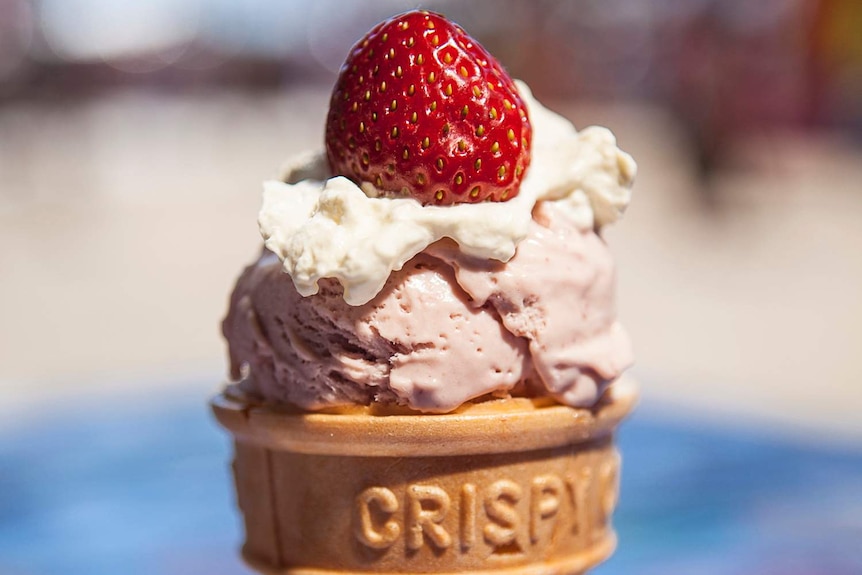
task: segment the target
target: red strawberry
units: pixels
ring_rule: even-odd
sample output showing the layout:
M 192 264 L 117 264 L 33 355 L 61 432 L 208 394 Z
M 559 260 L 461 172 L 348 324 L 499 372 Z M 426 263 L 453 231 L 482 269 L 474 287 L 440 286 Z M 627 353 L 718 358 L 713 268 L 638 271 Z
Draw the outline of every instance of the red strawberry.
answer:
M 424 204 L 443 205 L 487 200 L 502 201 L 515 197 L 530 160 L 531 127 L 524 104 L 512 80 L 493 57 L 459 27 L 437 14 L 415 10 L 376 25 L 350 52 L 334 87 L 326 127 L 326 148 L 332 171 L 358 182 L 369 182 L 386 195 L 409 195 Z

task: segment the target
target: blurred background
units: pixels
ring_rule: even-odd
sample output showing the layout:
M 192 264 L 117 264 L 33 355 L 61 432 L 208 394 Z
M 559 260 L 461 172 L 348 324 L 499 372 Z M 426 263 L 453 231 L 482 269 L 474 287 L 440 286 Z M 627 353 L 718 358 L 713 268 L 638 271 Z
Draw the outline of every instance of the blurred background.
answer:
M 243 573 L 233 553 L 239 537 L 227 481 L 228 445 L 202 408 L 226 371 L 219 325 L 234 278 L 261 248 L 256 223 L 262 182 L 291 154 L 321 146 L 328 94 L 347 49 L 376 22 L 417 5 L 444 13 L 464 26 L 545 103 L 578 125 L 605 124 L 640 164 L 635 196 L 625 220 L 605 233 L 619 263 L 621 317 L 634 338 L 644 401 L 622 440 L 627 463 L 620 514 L 621 551 L 600 573 L 862 573 L 862 514 L 862 94 L 862 3 L 858 0 L 576 0 L 364 1 L 231 0 L 0 0 L 0 573 L 129 573 L 130 560 L 144 573 Z

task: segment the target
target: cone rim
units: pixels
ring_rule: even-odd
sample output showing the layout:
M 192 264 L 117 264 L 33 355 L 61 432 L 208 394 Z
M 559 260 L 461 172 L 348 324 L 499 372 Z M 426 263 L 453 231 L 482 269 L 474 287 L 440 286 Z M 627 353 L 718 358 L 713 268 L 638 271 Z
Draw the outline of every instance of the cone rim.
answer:
M 373 415 L 365 413 L 334 413 L 293 412 L 244 400 L 235 394 L 223 393 L 212 399 L 211 404 L 215 417 L 237 440 L 280 451 L 332 455 L 412 457 L 504 453 L 551 448 L 592 441 L 610 435 L 637 403 L 638 392 L 636 383 L 629 378 L 622 378 L 611 385 L 602 400 L 593 409 L 575 408 L 559 404 L 543 405 L 520 401 L 500 405 L 501 409 L 471 409 L 449 414 L 405 415 Z

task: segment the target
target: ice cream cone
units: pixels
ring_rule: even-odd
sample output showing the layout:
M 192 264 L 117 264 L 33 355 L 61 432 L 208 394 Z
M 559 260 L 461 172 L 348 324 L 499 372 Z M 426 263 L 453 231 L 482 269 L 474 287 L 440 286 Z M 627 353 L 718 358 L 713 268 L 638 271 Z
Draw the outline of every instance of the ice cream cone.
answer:
M 497 400 L 474 404 L 448 415 L 384 415 L 358 410 L 341 413 L 301 413 L 253 403 L 231 390 L 211 402 L 217 419 L 235 438 L 234 473 L 240 510 L 244 516 L 246 540 L 241 554 L 252 568 L 267 574 L 312 575 L 358 573 L 582 574 L 608 557 L 616 545 L 610 519 L 618 494 L 619 456 L 613 444 L 613 431 L 636 402 L 636 387 L 623 379 L 614 384 L 600 403 L 588 410 L 523 399 Z

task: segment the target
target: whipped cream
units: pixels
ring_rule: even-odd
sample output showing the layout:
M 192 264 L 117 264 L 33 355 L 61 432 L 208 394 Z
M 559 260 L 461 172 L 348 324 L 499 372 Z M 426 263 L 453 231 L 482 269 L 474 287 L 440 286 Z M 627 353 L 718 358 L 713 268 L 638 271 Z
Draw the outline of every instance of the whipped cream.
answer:
M 414 199 L 381 197 L 369 182 L 361 187 L 341 176 L 331 177 L 324 151 L 304 154 L 289 163 L 281 180 L 264 182 L 263 205 L 259 215 L 259 226 L 267 248 L 281 259 L 299 294 L 307 296 L 317 293 L 320 278 L 335 278 L 343 287 L 343 298 L 349 305 L 363 305 L 381 291 L 389 275 L 442 237 L 453 239 L 465 255 L 506 262 L 514 255 L 518 244 L 526 237 L 537 201 L 556 201 L 582 230 L 600 228 L 619 219 L 629 204 L 636 166 L 632 157 L 618 148 L 613 133 L 602 127 L 589 127 L 578 132 L 570 122 L 540 105 L 523 82 L 516 82 L 528 109 L 533 131 L 531 164 L 522 181 L 519 195 L 509 201 L 445 206 L 423 206 Z

